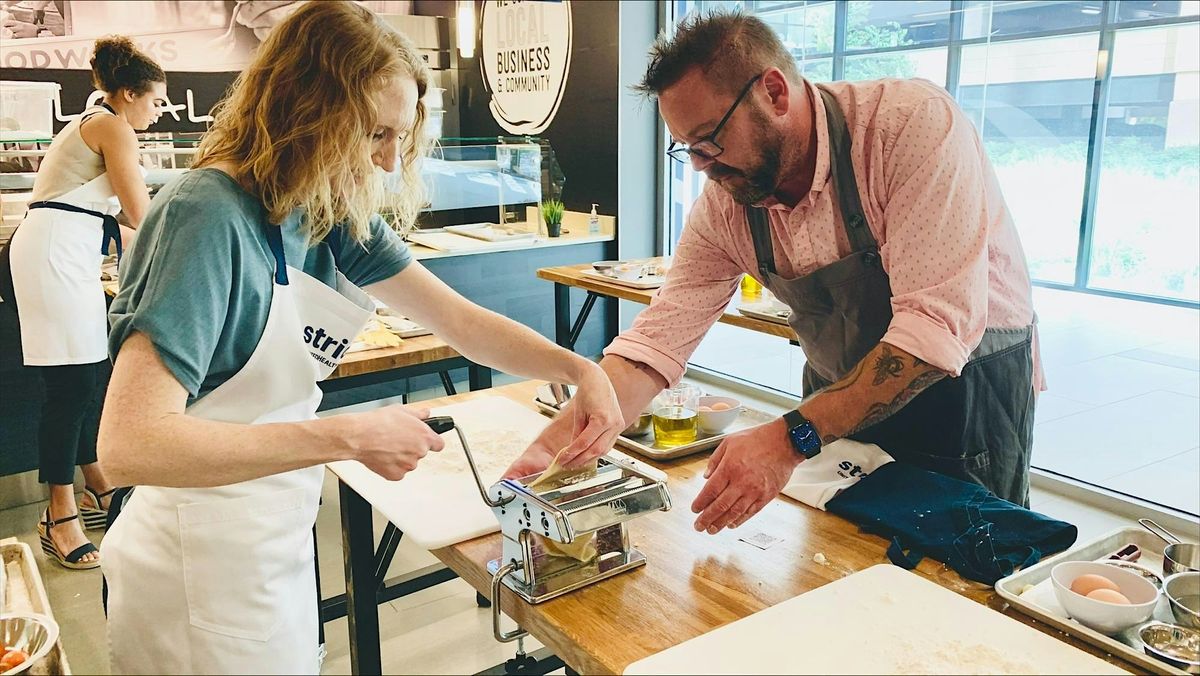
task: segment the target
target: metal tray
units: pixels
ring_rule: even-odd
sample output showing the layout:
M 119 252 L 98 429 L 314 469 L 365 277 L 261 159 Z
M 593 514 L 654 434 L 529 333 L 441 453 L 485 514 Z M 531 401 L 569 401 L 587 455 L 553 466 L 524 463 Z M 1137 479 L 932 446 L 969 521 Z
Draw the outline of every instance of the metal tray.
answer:
M 1069 561 L 1091 561 L 1104 559 L 1127 544 L 1136 544 L 1143 553 L 1137 562 L 1162 576 L 1162 558 L 1165 542 L 1140 527 L 1126 527 L 1075 547 L 997 581 L 995 588 L 1000 595 L 1018 610 L 1154 673 L 1186 675 L 1186 672 L 1147 655 L 1137 634 L 1138 625 L 1112 637 L 1100 633 L 1070 619 L 1055 598 L 1049 572 L 1058 563 Z M 1153 618 L 1171 624 L 1175 623 L 1165 596 L 1161 596 Z
M 31 547 L 13 538 L 0 540 L 0 566 L 5 572 L 4 579 L 5 589 L 3 605 L 0 605 L 0 613 L 34 613 L 54 617 Z M 61 637 L 54 648 L 42 659 L 30 666 L 26 673 L 36 676 L 47 674 L 71 674 Z
M 652 431 L 639 437 L 617 436 L 617 446 L 654 460 L 669 460 L 713 449 L 726 437 L 734 433 L 772 421 L 778 416 L 743 406 L 740 415 L 724 432 L 717 434 L 708 434 L 701 431 L 695 441 L 684 445 L 669 447 L 656 446 Z M 552 417 L 558 414 L 558 407 L 546 400 L 551 399 L 548 386 L 542 386 L 538 388 L 539 395 L 534 401 L 541 412 Z

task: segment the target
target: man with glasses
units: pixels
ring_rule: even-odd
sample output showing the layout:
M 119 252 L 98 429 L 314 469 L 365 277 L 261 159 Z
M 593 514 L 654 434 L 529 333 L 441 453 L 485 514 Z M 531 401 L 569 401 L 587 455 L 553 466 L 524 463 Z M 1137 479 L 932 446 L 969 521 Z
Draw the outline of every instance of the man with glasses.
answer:
M 798 465 L 835 439 L 848 438 L 877 444 L 897 460 L 978 484 L 1015 503 L 1026 504 L 1035 393 L 1044 387 L 1035 351 L 1031 287 L 1026 261 L 996 178 L 975 129 L 945 90 L 922 80 L 882 80 L 817 86 L 801 77 L 793 57 L 769 26 L 754 16 L 720 11 L 684 18 L 674 35 L 657 39 L 640 91 L 656 98 L 671 138 L 669 157 L 704 172 L 709 180 L 690 214 L 666 282 L 650 306 L 606 349 L 603 361 L 629 421 L 666 385 L 680 380 L 691 352 L 725 309 L 744 273 L 752 276 L 792 309 L 789 321 L 805 354 L 804 401 L 777 421 L 729 436 L 709 460 L 706 485 L 693 504 L 697 529 L 712 533 L 744 523 L 778 494 Z M 560 416 L 510 471 L 538 470 L 569 441 L 571 415 Z

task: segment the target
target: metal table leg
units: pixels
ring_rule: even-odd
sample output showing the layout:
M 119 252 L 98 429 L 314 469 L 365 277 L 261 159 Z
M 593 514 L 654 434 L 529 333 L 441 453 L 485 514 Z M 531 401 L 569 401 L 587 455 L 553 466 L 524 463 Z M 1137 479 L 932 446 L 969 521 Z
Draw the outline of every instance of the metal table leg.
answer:
M 579 313 L 572 322 L 571 316 L 569 286 L 556 282 L 554 291 L 555 313 L 555 332 L 557 345 L 573 350 L 576 343 L 599 295 L 589 290 Z
M 457 394 L 456 389 L 450 376 L 448 371 L 441 371 L 438 373 L 447 396 L 453 396 Z
M 314 572 L 316 591 L 316 595 L 318 614 L 318 643 L 322 645 L 325 643 L 325 638 L 324 623 L 321 619 L 322 603 L 322 592 L 320 578 L 320 563 L 318 551 L 317 534 L 315 523 L 312 530 L 313 540 L 313 550 Z
M 377 597 L 378 587 L 372 525 L 372 509 L 369 503 L 344 482 L 339 480 L 346 587 L 346 594 L 351 670 L 352 674 L 382 674 Z
M 558 345 L 569 348 L 569 339 L 571 327 L 570 306 L 570 286 L 556 282 L 554 286 L 555 330 L 555 338 Z
M 468 368 L 469 390 L 475 391 L 492 388 L 492 370 L 487 367 L 472 363 Z
M 586 297 L 580 312 L 571 328 L 570 334 L 568 340 L 568 348 L 573 350 L 576 343 L 582 331 L 584 325 L 599 295 L 589 290 Z

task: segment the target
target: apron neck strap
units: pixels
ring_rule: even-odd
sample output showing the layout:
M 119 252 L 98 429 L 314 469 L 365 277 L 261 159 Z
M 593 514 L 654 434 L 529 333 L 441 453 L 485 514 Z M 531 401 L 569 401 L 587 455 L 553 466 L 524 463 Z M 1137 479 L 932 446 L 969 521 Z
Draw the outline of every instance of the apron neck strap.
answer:
M 277 285 L 289 285 L 282 233 L 282 226 L 271 224 L 266 224 L 266 235 L 269 247 L 275 261 L 275 271 L 274 280 Z
M 830 147 L 830 169 L 835 192 L 837 196 L 845 230 L 852 250 L 857 251 L 878 249 L 878 245 L 868 226 L 861 202 L 856 178 L 854 174 L 851 153 L 851 139 L 843 113 L 835 98 L 824 88 L 817 86 L 825 106 Z
M 768 210 L 762 207 L 746 206 L 746 216 L 749 226 L 755 252 L 758 270 L 764 282 L 770 282 L 770 274 L 776 272 L 769 222 Z

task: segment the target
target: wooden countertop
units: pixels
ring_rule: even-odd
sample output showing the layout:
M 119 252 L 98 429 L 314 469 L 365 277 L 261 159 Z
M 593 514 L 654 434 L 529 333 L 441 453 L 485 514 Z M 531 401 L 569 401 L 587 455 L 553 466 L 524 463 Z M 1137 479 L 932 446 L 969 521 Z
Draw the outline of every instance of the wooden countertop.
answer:
M 410 338 L 405 338 L 400 346 L 350 353 L 327 380 L 359 375 L 459 357 L 460 353 L 436 336 L 427 335 Z
M 847 521 L 781 496 L 739 529 L 712 536 L 693 531 L 690 504 L 702 486 L 707 453 L 666 463 L 648 461 L 669 473 L 673 510 L 648 515 L 629 522 L 631 541 L 647 556 L 647 565 L 547 602 L 530 606 L 504 588 L 502 604 L 503 611 L 580 673 L 621 673 L 631 663 L 844 576 L 887 561 L 885 540 L 864 534 Z M 1136 668 L 1011 609 L 989 586 L 967 581 L 941 563 L 928 558 L 915 570 L 919 575 L 1131 671 Z M 501 535 L 493 534 L 432 552 L 483 595 L 491 593 L 487 561 L 499 557 Z M 425 401 L 422 405 L 441 406 L 483 396 L 504 396 L 531 407 L 537 382 L 523 382 L 494 389 Z M 761 532 L 783 540 L 765 551 L 737 539 Z M 813 561 L 817 553 L 824 554 L 825 564 Z
M 656 289 L 642 290 L 582 274 L 584 270 L 591 270 L 591 264 L 581 264 L 541 268 L 537 272 L 538 278 L 587 290 L 603 295 L 648 305 L 654 296 Z M 736 296 L 721 318 L 719 322 L 796 341 L 796 335 L 789 326 L 745 316 L 737 312 L 736 307 L 739 300 Z

